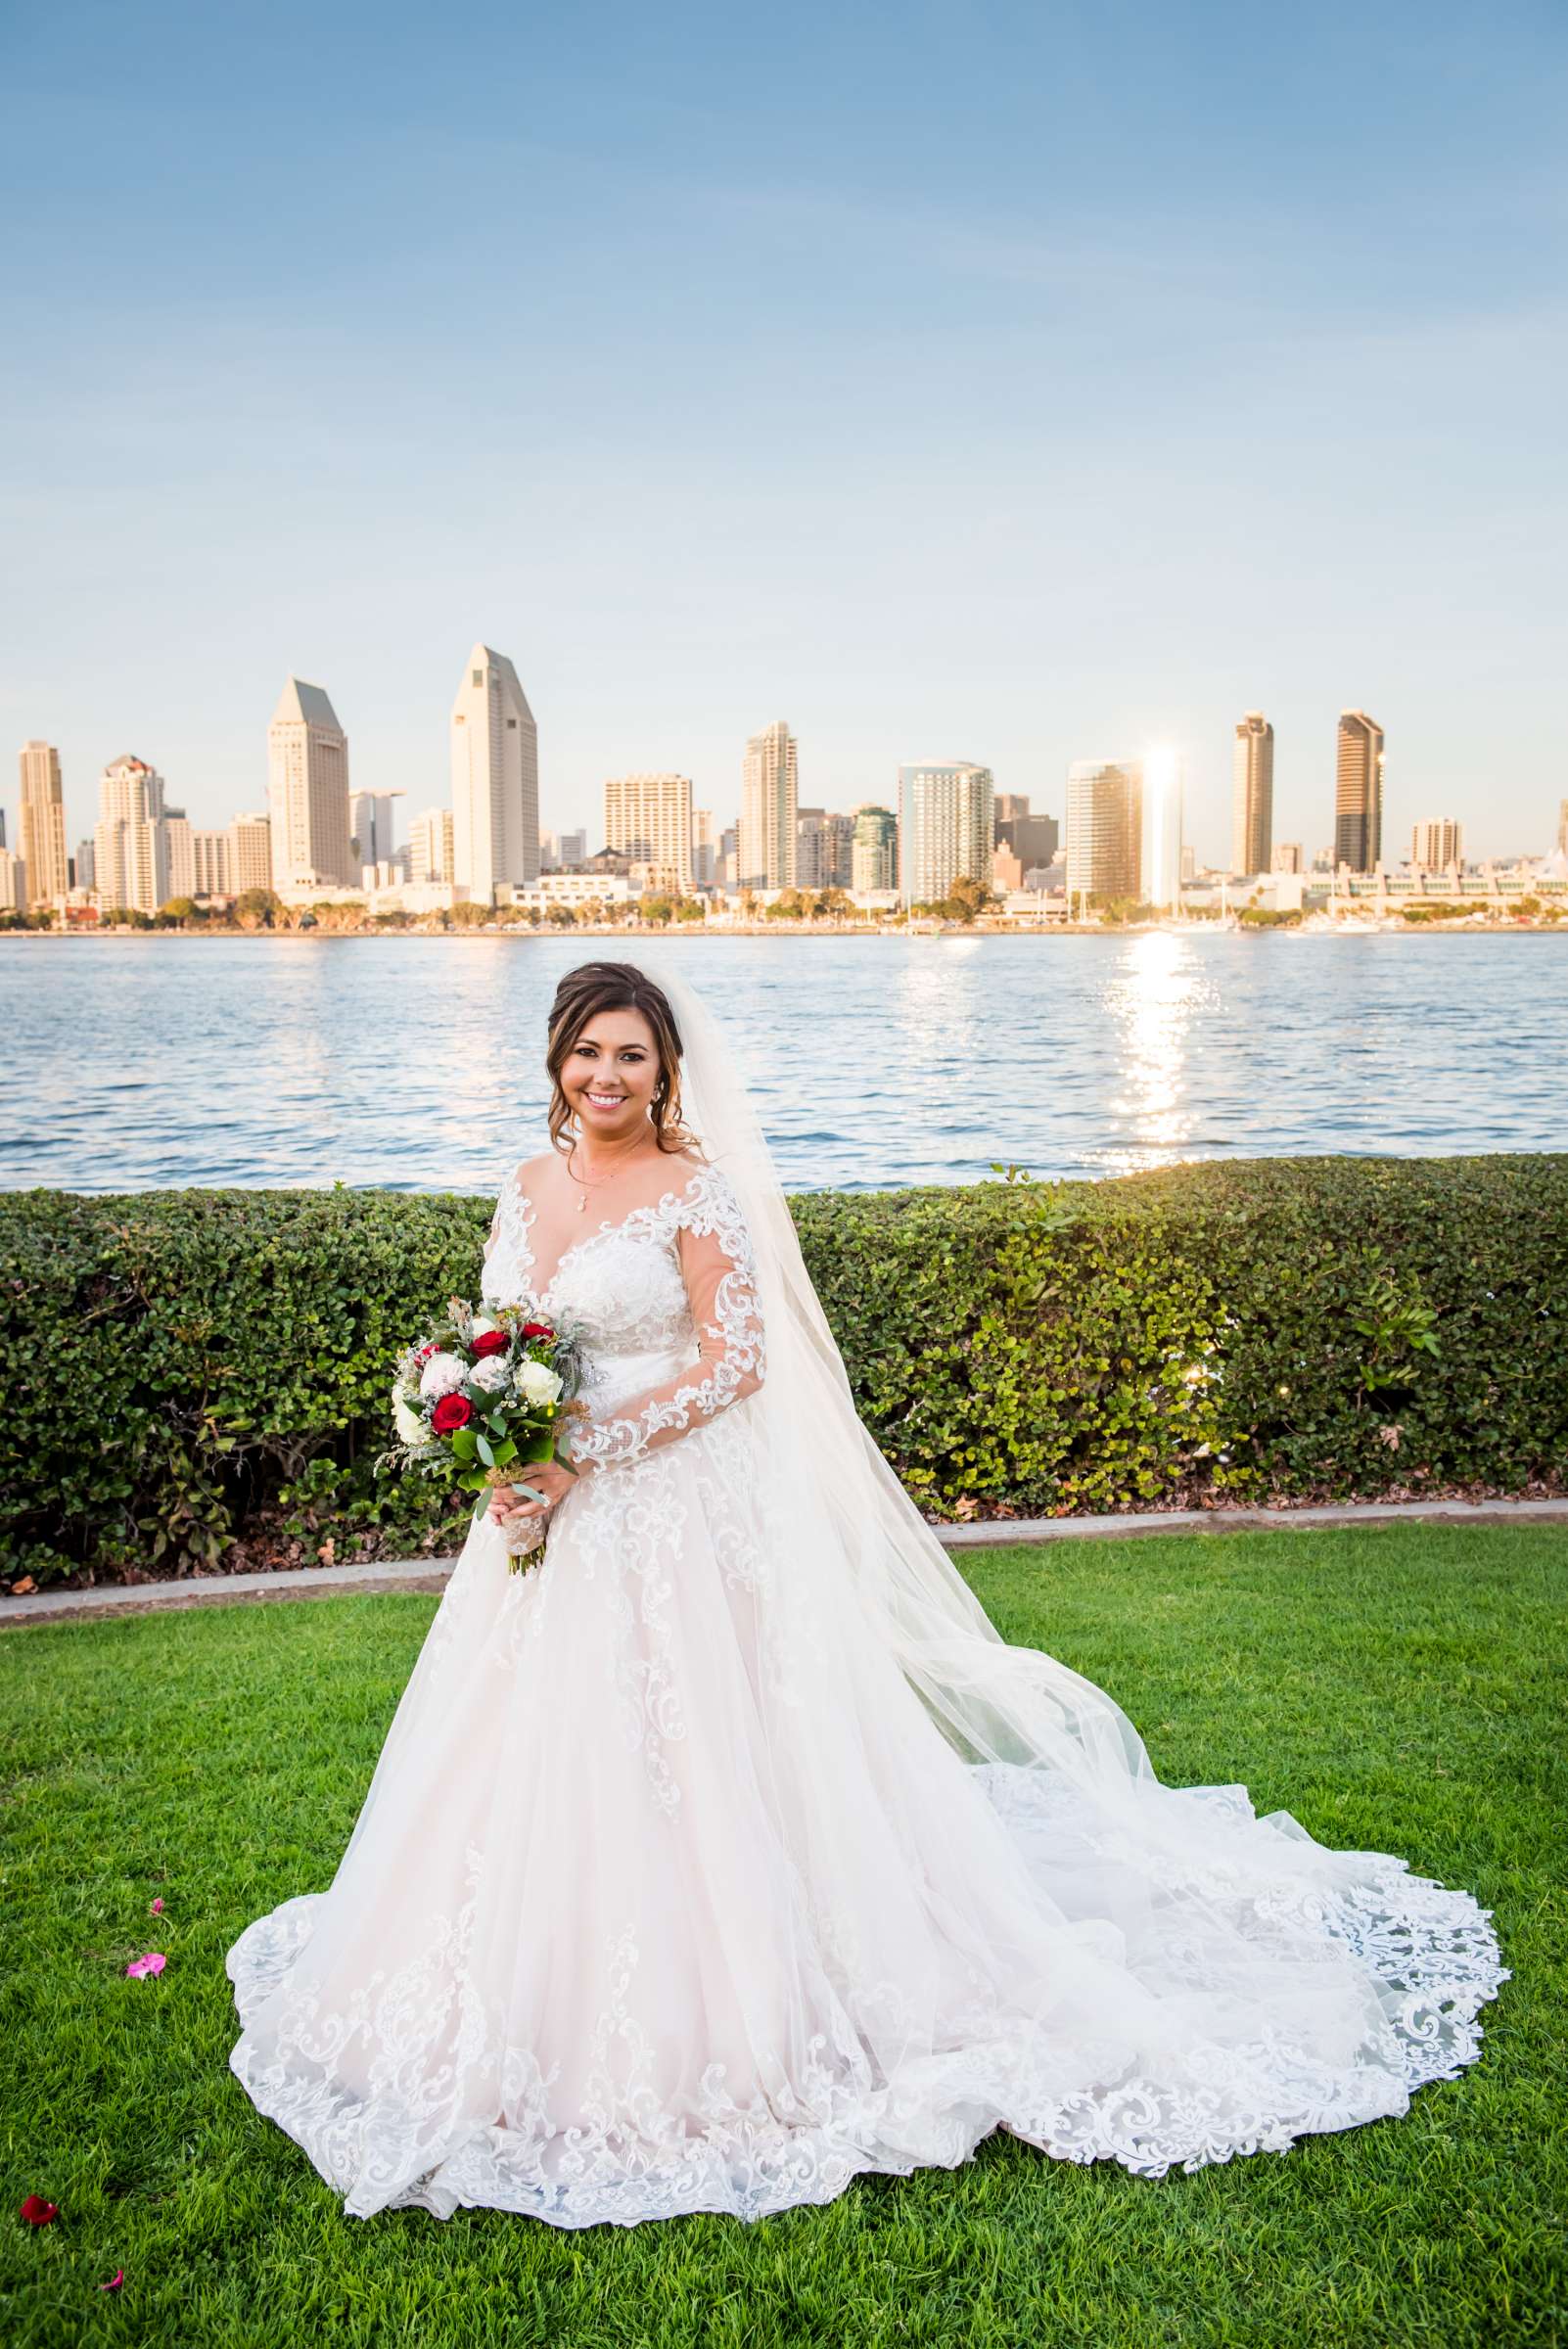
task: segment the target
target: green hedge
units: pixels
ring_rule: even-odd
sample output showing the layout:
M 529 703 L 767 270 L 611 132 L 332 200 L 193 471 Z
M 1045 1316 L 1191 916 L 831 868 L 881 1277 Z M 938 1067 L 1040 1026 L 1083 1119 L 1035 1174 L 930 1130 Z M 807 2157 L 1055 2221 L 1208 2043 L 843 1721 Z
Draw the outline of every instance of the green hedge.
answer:
M 1092 1185 L 1001 1180 L 966 1189 L 807 1195 L 793 1202 L 801 1238 L 865 1417 L 905 1485 L 932 1517 L 1105 1509 L 1192 1501 L 1561 1486 L 1568 1468 L 1568 1155 L 1424 1160 L 1328 1159 L 1200 1164 Z M 335 1188 L 331 1191 L 178 1191 L 97 1198 L 41 1190 L 0 1196 L 1 1549 L 10 1574 L 173 1572 L 285 1556 L 452 1546 L 467 1501 L 374 1476 L 393 1354 L 450 1293 L 476 1293 L 489 1200 Z

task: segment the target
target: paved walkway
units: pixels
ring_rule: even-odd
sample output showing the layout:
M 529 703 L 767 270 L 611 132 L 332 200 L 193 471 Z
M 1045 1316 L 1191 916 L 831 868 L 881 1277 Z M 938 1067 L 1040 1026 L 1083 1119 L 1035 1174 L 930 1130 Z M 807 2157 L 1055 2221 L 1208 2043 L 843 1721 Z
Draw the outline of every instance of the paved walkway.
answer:
M 934 1528 L 945 1547 L 956 1548 L 1188 1532 L 1216 1534 L 1241 1530 L 1296 1530 L 1411 1520 L 1448 1523 L 1552 1522 L 1568 1526 L 1567 1497 L 1536 1500 L 1427 1501 L 1318 1506 L 1283 1509 L 1173 1510 L 1120 1515 L 996 1520 Z M 0 1598 L 0 1627 L 124 1615 L 170 1608 L 390 1590 L 441 1591 L 455 1559 L 431 1558 L 205 1577 Z

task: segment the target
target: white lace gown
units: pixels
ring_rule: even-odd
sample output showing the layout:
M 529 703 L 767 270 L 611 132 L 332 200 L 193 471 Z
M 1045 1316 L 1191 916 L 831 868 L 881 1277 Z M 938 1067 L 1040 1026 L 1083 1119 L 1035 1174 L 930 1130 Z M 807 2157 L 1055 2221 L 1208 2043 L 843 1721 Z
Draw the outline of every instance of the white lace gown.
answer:
M 797 1555 L 756 1392 L 766 1371 L 747 1233 L 724 1174 L 703 1166 L 658 1200 L 571 1246 L 539 1293 L 530 1205 L 514 1177 L 498 1202 L 483 1288 L 491 1304 L 529 1299 L 586 1332 L 594 1468 L 555 1510 L 542 1564 L 511 1575 L 501 1532 L 486 1520 L 470 1532 L 400 1703 L 331 1889 L 296 1896 L 246 1928 L 227 1955 L 242 2029 L 230 2065 L 257 2106 L 296 2140 L 351 2214 L 485 2205 L 571 2228 L 714 2210 L 748 2218 L 836 2197 L 858 2173 L 958 2165 L 998 2126 L 1073 2162 L 1109 2158 L 1151 2178 L 1402 2113 L 1422 2082 L 1452 2077 L 1478 2052 L 1477 2010 L 1506 1977 L 1486 1911 L 1378 1854 L 1326 1855 L 1285 1812 L 1257 1819 L 1243 1788 L 1155 1789 L 1172 1822 L 1154 1847 L 1047 1772 L 963 1761 L 852 1603 L 824 1612 L 820 1585 Z

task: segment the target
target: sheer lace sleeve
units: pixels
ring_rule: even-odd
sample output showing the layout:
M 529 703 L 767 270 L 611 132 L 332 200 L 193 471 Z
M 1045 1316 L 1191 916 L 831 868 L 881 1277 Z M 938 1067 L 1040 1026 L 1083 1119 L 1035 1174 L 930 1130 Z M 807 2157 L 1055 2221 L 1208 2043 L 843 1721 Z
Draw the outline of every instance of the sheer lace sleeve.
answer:
M 717 1168 L 704 1168 L 680 1209 L 678 1251 L 699 1348 L 699 1361 L 658 1386 L 616 1406 L 606 1417 L 575 1425 L 569 1444 L 573 1461 L 607 1466 L 626 1464 L 685 1433 L 761 1388 L 764 1374 L 763 1326 L 756 1290 L 756 1268 L 750 1236 L 731 1184 Z

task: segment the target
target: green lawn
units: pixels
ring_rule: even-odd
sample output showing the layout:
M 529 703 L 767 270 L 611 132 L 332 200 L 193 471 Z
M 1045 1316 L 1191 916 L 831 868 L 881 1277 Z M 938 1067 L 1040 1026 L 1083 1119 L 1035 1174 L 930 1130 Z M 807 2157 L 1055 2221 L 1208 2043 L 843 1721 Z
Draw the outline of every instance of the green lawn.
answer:
M 1039 1642 L 1111 1689 L 1142 1727 L 1160 1774 L 1176 1783 L 1245 1780 L 1262 1811 L 1284 1806 L 1327 1843 L 1395 1851 L 1494 1907 L 1514 1977 L 1488 2010 L 1484 2059 L 1457 2081 L 1423 2089 L 1407 2118 L 1156 2183 L 1059 2163 L 999 2135 L 960 2171 L 856 2182 L 838 2202 L 747 2225 L 715 2216 L 573 2234 L 494 2212 L 348 2219 L 293 2142 L 254 2111 L 225 2063 L 236 2030 L 222 1956 L 242 1925 L 288 1894 L 329 1881 L 436 1599 L 416 1593 L 232 1607 L 9 1633 L 3 1639 L 5 1962 L 0 1968 L 0 2326 L 9 2344 L 263 2344 L 293 2333 L 337 2344 L 754 2345 L 1274 2344 L 1552 2343 L 1568 2338 L 1568 2282 L 1559 2219 L 1568 2202 L 1561 1705 L 1568 1532 L 1401 1527 L 1080 1543 L 964 1557 L 981 1596 L 1009 1637 Z M 169 1953 L 161 1979 L 125 1980 L 126 1958 L 149 1947 Z M 15 2214 L 29 2191 L 62 2206 L 53 2227 L 27 2229 Z M 123 2266 L 121 2292 L 96 2289 Z

